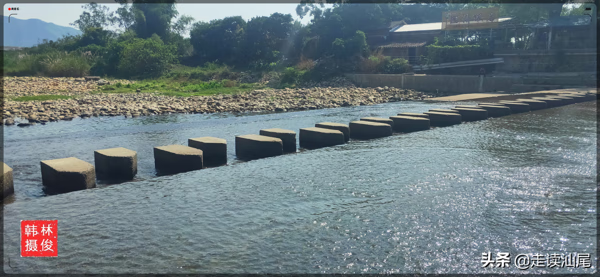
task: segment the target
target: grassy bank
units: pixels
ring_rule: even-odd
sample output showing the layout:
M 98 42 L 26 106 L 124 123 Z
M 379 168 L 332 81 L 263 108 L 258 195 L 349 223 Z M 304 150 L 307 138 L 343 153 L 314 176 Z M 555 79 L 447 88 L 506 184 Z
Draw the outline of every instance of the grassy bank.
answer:
M 42 101 L 55 100 L 70 99 L 74 98 L 72 96 L 60 95 L 37 95 L 33 96 L 28 96 L 16 97 L 9 100 L 15 101 L 19 101 L 21 102 L 28 101 Z

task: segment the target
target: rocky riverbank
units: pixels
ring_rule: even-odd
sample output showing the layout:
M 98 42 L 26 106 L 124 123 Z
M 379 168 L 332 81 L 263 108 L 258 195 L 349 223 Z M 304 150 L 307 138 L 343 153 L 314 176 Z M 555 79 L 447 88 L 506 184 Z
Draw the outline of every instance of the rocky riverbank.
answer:
M 70 120 L 77 117 L 85 118 L 96 116 L 119 116 L 134 117 L 158 114 L 181 113 L 210 113 L 227 112 L 290 111 L 328 108 L 363 105 L 371 105 L 380 103 L 410 100 L 420 100 L 431 96 L 416 91 L 385 87 L 381 88 L 331 87 L 316 87 L 312 88 L 288 89 L 273 89 L 257 90 L 241 94 L 183 97 L 166 96 L 155 93 L 95 94 L 76 92 L 78 96 L 73 99 L 22 102 L 7 100 L 4 106 L 4 124 L 8 125 L 19 124 L 24 127 L 34 123 L 43 123 L 62 120 Z M 44 90 L 41 94 L 48 94 Z

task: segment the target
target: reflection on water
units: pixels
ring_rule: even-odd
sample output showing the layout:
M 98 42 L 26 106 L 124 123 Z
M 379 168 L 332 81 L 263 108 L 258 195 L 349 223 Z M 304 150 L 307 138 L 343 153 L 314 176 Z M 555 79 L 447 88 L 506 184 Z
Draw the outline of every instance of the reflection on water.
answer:
M 432 108 L 447 108 L 456 104 L 442 104 L 406 102 L 377 105 L 297 112 L 247 115 L 174 115 L 133 118 L 96 118 L 24 128 L 5 127 L 5 162 L 14 168 L 15 194 L 5 206 L 4 271 L 11 273 L 511 273 L 521 272 L 514 265 L 508 268 L 481 268 L 482 252 L 510 252 L 512 257 L 518 254 L 591 253 L 595 260 L 596 238 L 596 103 L 583 103 L 552 109 L 365 141 L 352 141 L 348 144 L 247 162 L 235 161 L 233 136 L 254 133 L 265 128 L 284 128 L 297 131 L 323 121 L 346 123 L 367 116 L 387 117 L 402 112 L 422 112 Z M 92 163 L 94 150 L 119 146 L 138 151 L 138 175 L 134 181 L 114 185 L 100 184 L 96 189 L 43 197 L 39 160 L 73 156 Z M 228 140 L 229 165 L 156 178 L 151 147 L 170 144 L 187 144 L 187 137 L 216 136 Z M 20 258 L 18 225 L 21 219 L 58 219 L 59 257 L 51 259 Z M 535 268 L 526 273 L 592 273 L 595 268 Z

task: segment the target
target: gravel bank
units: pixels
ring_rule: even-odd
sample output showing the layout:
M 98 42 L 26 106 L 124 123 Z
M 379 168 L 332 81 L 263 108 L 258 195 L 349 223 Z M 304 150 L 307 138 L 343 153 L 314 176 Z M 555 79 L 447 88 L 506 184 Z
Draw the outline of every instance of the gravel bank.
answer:
M 431 96 L 416 91 L 385 87 L 383 88 L 330 87 L 324 88 L 317 87 L 313 88 L 257 90 L 243 94 L 184 97 L 165 96 L 153 93 L 101 94 L 89 94 L 93 90 L 56 93 L 66 95 L 78 95 L 73 99 L 19 102 L 9 100 L 5 102 L 3 124 L 10 125 L 21 123 L 20 126 L 27 126 L 31 123 L 43 123 L 62 120 L 70 120 L 76 117 L 85 118 L 95 116 L 120 116 L 133 117 L 157 114 L 182 113 L 254 112 L 263 111 L 290 111 L 316 109 L 375 104 L 389 102 L 411 100 L 420 100 Z M 45 83 L 56 83 L 61 87 L 63 82 L 69 82 L 68 78 L 45 78 L 50 80 Z M 25 93 L 25 95 L 48 94 L 48 91 L 40 90 L 34 92 L 17 89 L 18 93 Z M 13 96 L 17 95 L 14 91 L 7 94 Z

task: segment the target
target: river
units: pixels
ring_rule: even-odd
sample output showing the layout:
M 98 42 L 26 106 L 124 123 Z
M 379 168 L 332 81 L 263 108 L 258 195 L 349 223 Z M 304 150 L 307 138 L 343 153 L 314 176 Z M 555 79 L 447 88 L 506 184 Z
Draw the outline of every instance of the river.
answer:
M 400 112 L 423 112 L 433 108 L 449 108 L 459 103 L 407 102 L 283 113 L 254 114 L 166 115 L 134 118 L 104 117 L 53 123 L 24 128 L 4 127 L 4 162 L 14 169 L 15 195 L 8 198 L 4 206 L 4 271 L 9 273 L 332 273 L 591 273 L 596 271 L 596 102 L 589 102 L 418 132 L 365 141 L 352 141 L 348 144 L 246 162 L 235 161 L 234 135 L 255 134 L 266 127 L 296 130 L 325 121 L 347 123 L 365 116 L 389 117 Z M 138 152 L 138 175 L 134 181 L 118 184 L 99 183 L 96 189 L 47 196 L 41 185 L 40 161 L 73 156 L 93 164 L 93 150 L 123 146 Z M 202 136 L 222 137 L 228 141 L 229 165 L 156 178 L 152 150 L 155 145 L 187 144 L 187 139 Z M 482 253 L 509 252 L 512 259 L 520 254 L 591 253 L 593 267 L 537 267 L 522 271 L 512 264 L 505 268 L 482 268 Z M 34 219 L 58 220 L 58 258 L 20 258 L 19 221 Z

